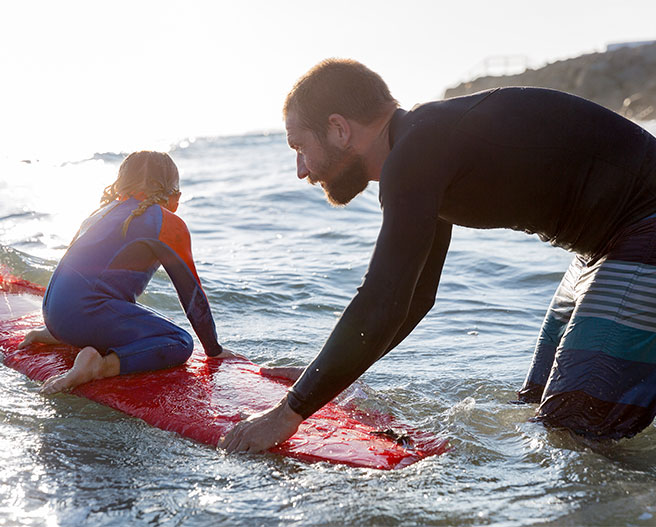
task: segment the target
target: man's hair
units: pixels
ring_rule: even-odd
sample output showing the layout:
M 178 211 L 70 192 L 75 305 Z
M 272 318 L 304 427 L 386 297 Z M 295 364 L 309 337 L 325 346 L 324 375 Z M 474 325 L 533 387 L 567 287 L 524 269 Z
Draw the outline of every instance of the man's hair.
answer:
M 325 137 L 328 124 L 328 118 L 331 114 L 336 113 L 365 125 L 382 116 L 391 106 L 398 107 L 398 103 L 392 96 L 387 85 L 379 75 L 357 61 L 331 58 L 318 63 L 297 81 L 285 100 L 283 115 L 286 120 L 290 111 L 296 112 L 303 126 L 315 133 L 320 138 Z

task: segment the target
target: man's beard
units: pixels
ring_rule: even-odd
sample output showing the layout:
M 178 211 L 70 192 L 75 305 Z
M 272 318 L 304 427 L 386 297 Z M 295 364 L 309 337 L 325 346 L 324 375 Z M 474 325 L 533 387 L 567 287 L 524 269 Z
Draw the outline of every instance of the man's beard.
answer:
M 329 203 L 335 206 L 342 206 L 347 204 L 356 196 L 365 190 L 369 181 L 366 175 L 366 169 L 363 157 L 348 150 L 342 150 L 332 145 L 326 145 L 325 149 L 327 158 L 317 172 L 309 175 L 308 180 L 311 184 L 321 183 Z M 323 178 L 330 173 L 334 175 L 327 180 Z

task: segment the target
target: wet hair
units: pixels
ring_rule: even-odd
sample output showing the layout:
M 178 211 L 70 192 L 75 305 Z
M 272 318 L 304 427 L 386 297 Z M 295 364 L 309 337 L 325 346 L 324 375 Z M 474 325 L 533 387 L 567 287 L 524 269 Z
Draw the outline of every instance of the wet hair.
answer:
M 383 115 L 391 107 L 399 107 L 398 103 L 392 96 L 387 85 L 379 75 L 355 60 L 331 58 L 318 63 L 297 81 L 285 100 L 282 114 L 286 120 L 289 111 L 297 112 L 303 126 L 310 130 L 319 138 L 324 138 L 327 130 L 329 115 L 336 113 L 365 125 L 370 123 Z
M 142 215 L 151 205 L 166 202 L 170 196 L 179 192 L 179 173 L 177 167 L 171 157 L 166 153 L 151 151 L 139 151 L 132 153 L 125 158 L 119 167 L 118 176 L 115 182 L 105 188 L 100 202 L 102 206 L 118 199 L 124 199 L 130 197 L 138 197 L 143 200 L 123 223 L 122 232 L 124 237 L 133 218 Z

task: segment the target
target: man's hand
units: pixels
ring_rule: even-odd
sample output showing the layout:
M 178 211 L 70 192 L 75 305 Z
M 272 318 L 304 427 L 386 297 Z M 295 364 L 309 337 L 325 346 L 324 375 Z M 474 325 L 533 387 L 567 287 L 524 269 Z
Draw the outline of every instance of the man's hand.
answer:
M 304 368 L 300 367 L 260 367 L 260 373 L 267 376 L 280 377 L 285 378 L 289 380 L 296 381 L 301 375 L 304 371 Z
M 246 419 L 238 423 L 224 436 L 219 441 L 216 447 L 224 449 L 228 452 L 240 452 L 258 453 L 266 450 L 283 442 L 295 433 L 303 419 L 300 415 L 296 413 L 288 406 L 286 397 L 272 409 L 252 415 Z

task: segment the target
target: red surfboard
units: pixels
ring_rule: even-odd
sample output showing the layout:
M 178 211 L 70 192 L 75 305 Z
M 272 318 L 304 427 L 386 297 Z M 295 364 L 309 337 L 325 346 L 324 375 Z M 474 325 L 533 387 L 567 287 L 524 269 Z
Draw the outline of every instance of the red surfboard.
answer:
M 161 371 L 127 375 L 94 381 L 78 387 L 71 392 L 143 420 L 153 426 L 176 433 L 201 443 L 212 445 L 243 416 L 269 408 L 282 398 L 290 384 L 287 380 L 261 375 L 258 365 L 243 359 L 212 359 L 196 349 L 188 362 L 181 366 Z M 330 403 L 302 423 L 296 435 L 269 451 L 309 462 L 321 461 L 377 469 L 399 469 L 429 456 L 443 454 L 448 448 L 446 440 L 398 423 L 392 416 L 362 411 L 348 404 Z M 17 347 L 27 331 L 43 325 L 41 298 L 45 288 L 0 271 L 0 350 L 4 356 L 4 364 L 40 382 L 71 367 L 78 349 L 65 345 L 35 344 L 19 351 Z

